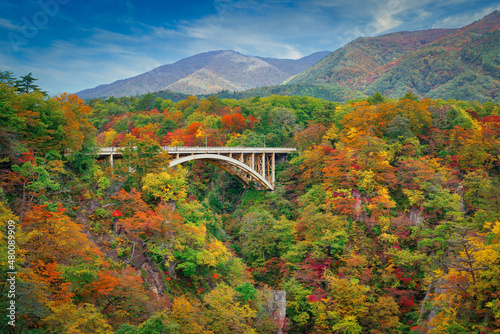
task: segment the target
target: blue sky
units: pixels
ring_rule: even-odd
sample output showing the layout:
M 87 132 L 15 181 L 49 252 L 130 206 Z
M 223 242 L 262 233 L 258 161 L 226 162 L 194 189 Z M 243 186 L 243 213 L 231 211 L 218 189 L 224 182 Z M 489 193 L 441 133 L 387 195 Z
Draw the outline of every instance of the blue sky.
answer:
M 183 58 L 207 51 L 232 49 L 246 55 L 285 58 L 299 58 L 317 51 L 335 50 L 359 36 L 373 36 L 396 31 L 438 28 L 457 28 L 473 22 L 500 8 L 500 1 L 430 0 L 302 0 L 298 1 L 278 0 L 215 0 L 207 1 L 133 0 L 127 1 L 107 0 L 2 0 L 0 16 L 0 70 L 8 70 L 19 76 L 32 72 L 40 87 L 52 94 L 77 91 L 139 74 L 161 65 L 175 62 Z

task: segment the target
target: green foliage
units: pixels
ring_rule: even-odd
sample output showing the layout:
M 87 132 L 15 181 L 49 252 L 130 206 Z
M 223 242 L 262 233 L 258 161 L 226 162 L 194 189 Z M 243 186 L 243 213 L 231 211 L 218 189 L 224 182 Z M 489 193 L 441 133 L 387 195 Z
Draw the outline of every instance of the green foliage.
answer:
M 0 143 L 5 150 L 0 151 L 0 220 L 3 240 L 8 240 L 7 220 L 19 222 L 16 237 L 19 247 L 19 322 L 30 331 L 39 330 L 58 333 L 275 333 L 283 321 L 289 333 L 323 333 L 498 332 L 500 247 L 499 170 L 500 121 L 498 104 L 421 98 L 421 90 L 443 79 L 419 73 L 419 65 L 431 62 L 444 75 L 461 66 L 443 61 L 445 52 L 460 52 L 429 44 L 445 32 L 423 33 L 417 32 L 376 38 L 379 49 L 374 59 L 358 57 L 361 69 L 380 60 L 379 66 L 395 61 L 387 53 L 396 38 L 402 55 L 417 49 L 426 59 L 407 58 L 417 63 L 405 74 L 395 62 L 386 68 L 395 76 L 388 78 L 385 72 L 373 80 L 370 96 L 343 105 L 307 96 L 262 95 L 241 100 L 211 97 L 168 100 L 151 94 L 143 97 L 96 99 L 83 106 L 75 97 L 48 98 L 39 92 L 19 93 L 12 85 L 12 75 L 0 71 Z M 196 161 L 174 170 L 169 168 L 170 157 L 161 151 L 161 145 L 198 145 L 205 140 L 211 146 L 281 146 L 300 147 L 296 154 L 277 164 L 275 191 L 268 192 L 245 186 L 221 168 Z M 123 161 L 117 161 L 113 168 L 95 160 L 96 145 L 123 146 Z M 272 290 L 285 290 L 287 301 L 286 320 L 268 310 Z M 468 48 L 466 61 L 493 71 L 494 54 L 482 59 Z M 382 79 L 401 80 L 400 92 L 371 91 Z M 480 79 L 463 70 L 456 78 L 462 86 Z M 0 244 L 2 269 L 9 263 L 6 241 Z M 279 87 L 280 92 L 324 87 L 291 85 Z M 101 130 L 96 135 L 90 126 L 82 138 L 82 125 L 89 121 Z M 75 111 L 85 111 L 77 124 L 73 124 Z M 332 78 L 346 78 L 343 73 L 331 71 Z M 345 64 L 338 54 L 328 56 Z
M 254 286 L 250 283 L 246 282 L 241 285 L 234 288 L 240 295 L 240 297 L 239 297 L 243 302 L 247 302 L 251 300 L 255 300 L 256 295 L 257 291 Z
M 139 326 L 135 326 L 128 324 L 122 324 L 114 334 L 179 334 L 179 325 L 173 322 L 166 321 L 165 317 L 160 314 L 153 316 Z

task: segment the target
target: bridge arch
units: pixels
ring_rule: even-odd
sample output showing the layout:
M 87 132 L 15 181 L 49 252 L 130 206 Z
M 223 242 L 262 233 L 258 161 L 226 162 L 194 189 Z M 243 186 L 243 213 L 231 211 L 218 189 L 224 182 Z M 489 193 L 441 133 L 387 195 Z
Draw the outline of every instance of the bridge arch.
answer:
M 286 160 L 286 155 L 290 153 L 296 152 L 296 148 L 277 148 L 255 147 L 173 147 L 163 146 L 161 149 L 169 154 L 172 159 L 169 166 L 173 166 L 194 160 L 201 160 L 212 164 L 222 169 L 235 177 L 247 187 L 254 182 L 258 190 L 274 190 L 275 180 L 275 164 Z M 103 158 L 108 159 L 112 168 L 114 159 L 123 159 L 123 147 L 102 147 L 99 151 L 99 159 Z
M 190 161 L 197 160 L 202 160 L 212 164 L 224 170 L 235 177 L 246 186 L 248 187 L 251 180 L 252 181 L 257 182 L 263 187 L 269 190 L 274 190 L 274 186 L 266 179 L 255 170 L 238 160 L 226 156 L 215 154 L 196 154 L 177 158 L 170 161 L 170 167 Z

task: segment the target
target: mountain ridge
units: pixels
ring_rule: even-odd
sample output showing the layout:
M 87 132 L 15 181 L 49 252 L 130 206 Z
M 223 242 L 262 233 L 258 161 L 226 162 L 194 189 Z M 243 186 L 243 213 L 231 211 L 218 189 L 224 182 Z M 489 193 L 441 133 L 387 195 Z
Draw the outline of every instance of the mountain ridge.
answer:
M 121 79 L 111 83 L 97 86 L 93 88 L 86 89 L 76 93 L 79 97 L 84 99 L 113 96 L 117 97 L 137 95 L 165 90 L 169 90 L 191 94 L 202 94 L 213 93 L 227 89 L 244 90 L 259 87 L 279 84 L 291 76 L 309 67 L 331 52 L 327 51 L 317 52 L 297 60 L 247 56 L 232 50 L 216 50 L 202 53 L 182 59 L 174 63 L 159 66 L 149 71 L 130 78 Z
M 400 32 L 369 38 L 358 38 L 324 58 L 310 68 L 287 80 L 285 84 L 332 84 L 358 91 L 366 95 L 371 95 L 378 91 L 389 97 L 399 97 L 410 91 L 422 97 L 449 99 L 476 99 L 482 101 L 500 99 L 500 56 L 500 11 L 495 11 L 481 19 L 458 29 L 434 29 L 409 32 Z

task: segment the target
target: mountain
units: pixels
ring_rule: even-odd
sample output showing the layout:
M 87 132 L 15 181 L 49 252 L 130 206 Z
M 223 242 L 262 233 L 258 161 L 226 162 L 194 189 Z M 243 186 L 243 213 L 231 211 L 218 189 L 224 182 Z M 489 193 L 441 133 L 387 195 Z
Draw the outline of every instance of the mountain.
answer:
M 183 59 L 175 63 L 161 66 L 150 71 L 131 78 L 121 80 L 81 91 L 76 94 L 83 99 L 112 96 L 117 97 L 137 95 L 164 90 L 189 94 L 211 94 L 224 90 L 239 91 L 264 86 L 270 86 L 279 84 L 290 77 L 304 70 L 320 60 L 331 52 L 318 52 L 298 60 L 267 58 L 246 56 L 234 51 L 227 50 L 207 52 Z
M 371 38 L 359 38 L 330 54 L 310 68 L 289 79 L 285 83 L 302 84 L 323 84 L 338 85 L 370 95 L 378 91 L 389 97 L 400 97 L 409 90 L 419 95 L 433 98 L 470 100 L 475 99 L 482 101 L 500 99 L 500 11 L 495 11 L 481 20 L 459 29 L 437 29 L 409 32 L 399 32 Z

